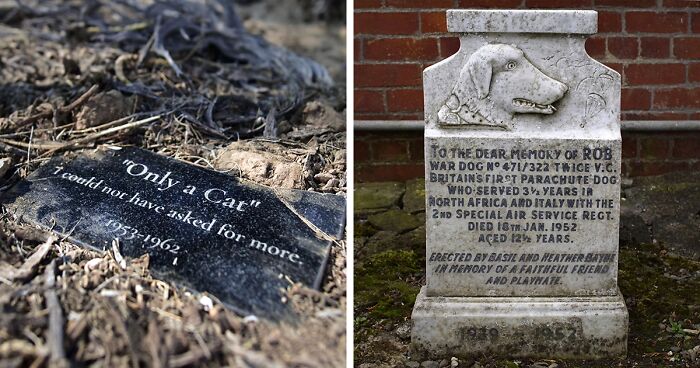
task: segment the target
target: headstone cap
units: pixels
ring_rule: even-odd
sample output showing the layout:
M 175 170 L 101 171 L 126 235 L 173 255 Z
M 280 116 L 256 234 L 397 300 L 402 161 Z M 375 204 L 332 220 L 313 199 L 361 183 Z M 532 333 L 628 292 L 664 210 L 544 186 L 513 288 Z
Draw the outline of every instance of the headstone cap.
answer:
M 460 9 L 447 11 L 447 28 L 449 32 L 464 33 L 538 33 L 561 34 L 597 34 L 597 12 L 592 10 L 480 10 Z

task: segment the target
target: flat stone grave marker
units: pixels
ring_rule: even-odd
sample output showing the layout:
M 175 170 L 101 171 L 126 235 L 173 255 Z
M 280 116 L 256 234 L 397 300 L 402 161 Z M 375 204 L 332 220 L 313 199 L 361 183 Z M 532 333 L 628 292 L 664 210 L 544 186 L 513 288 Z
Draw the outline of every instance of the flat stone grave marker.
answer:
M 345 213 L 345 199 L 341 196 L 286 189 L 274 189 L 245 182 L 226 174 L 207 170 L 144 150 L 135 148 L 102 149 L 82 154 L 72 159 L 54 157 L 12 188 L 2 200 L 7 210 L 27 221 L 65 235 L 78 244 L 96 250 L 110 249 L 115 238 L 122 254 L 131 257 L 138 257 L 146 253 L 150 254 L 150 268 L 154 274 L 198 291 L 210 293 L 239 313 L 257 315 L 273 320 L 295 321 L 297 316 L 283 299 L 283 290 L 295 281 L 319 289 L 326 268 L 331 242 L 342 237 Z
M 599 358 L 626 354 L 628 314 L 617 284 L 621 146 L 620 125 L 620 74 L 587 56 L 584 45 L 586 36 L 597 32 L 596 11 L 492 10 L 448 10 L 447 29 L 460 35 L 460 52 L 424 70 L 427 246 L 426 282 L 417 299 L 413 313 L 412 345 L 417 352 L 436 356 L 481 354 L 485 353 L 517 357 Z

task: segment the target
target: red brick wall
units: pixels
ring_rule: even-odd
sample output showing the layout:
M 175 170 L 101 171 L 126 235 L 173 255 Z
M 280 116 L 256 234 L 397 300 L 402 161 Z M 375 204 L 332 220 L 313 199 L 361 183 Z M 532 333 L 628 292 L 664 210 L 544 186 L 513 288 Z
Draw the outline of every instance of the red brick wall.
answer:
M 585 46 L 590 55 L 619 72 L 623 77 L 622 120 L 700 120 L 700 1 L 670 0 L 355 0 L 354 32 L 355 120 L 423 120 L 422 69 L 458 51 L 458 40 L 446 33 L 445 10 L 452 8 L 578 8 L 594 9 L 599 12 L 599 33 L 588 40 Z M 421 134 L 358 134 L 355 143 L 357 177 L 361 180 L 387 180 L 385 169 L 393 164 L 398 179 L 422 172 Z M 625 147 L 635 146 L 635 155 L 626 157 L 626 172 L 630 175 L 650 175 L 659 171 L 697 168 L 700 159 L 699 134 L 676 133 L 672 134 L 624 134 Z M 678 153 L 676 147 L 695 146 L 695 152 Z M 674 163 L 655 169 L 656 165 L 664 160 Z
M 360 182 L 381 181 L 401 181 L 424 176 L 423 147 L 423 136 L 421 130 L 411 132 L 355 132 L 355 180 Z M 700 149 L 700 132 L 632 132 L 623 134 L 623 146 L 622 151 L 623 163 L 622 167 L 624 176 L 643 176 L 656 175 L 676 171 L 700 170 L 700 160 L 698 156 Z

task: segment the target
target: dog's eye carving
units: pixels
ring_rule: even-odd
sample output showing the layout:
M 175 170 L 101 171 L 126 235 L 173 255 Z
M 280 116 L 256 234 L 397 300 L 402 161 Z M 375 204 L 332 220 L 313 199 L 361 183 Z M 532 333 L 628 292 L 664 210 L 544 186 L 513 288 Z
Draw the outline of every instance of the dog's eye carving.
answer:
M 512 70 L 516 68 L 517 67 L 517 63 L 514 61 L 510 61 L 505 65 L 506 70 Z

